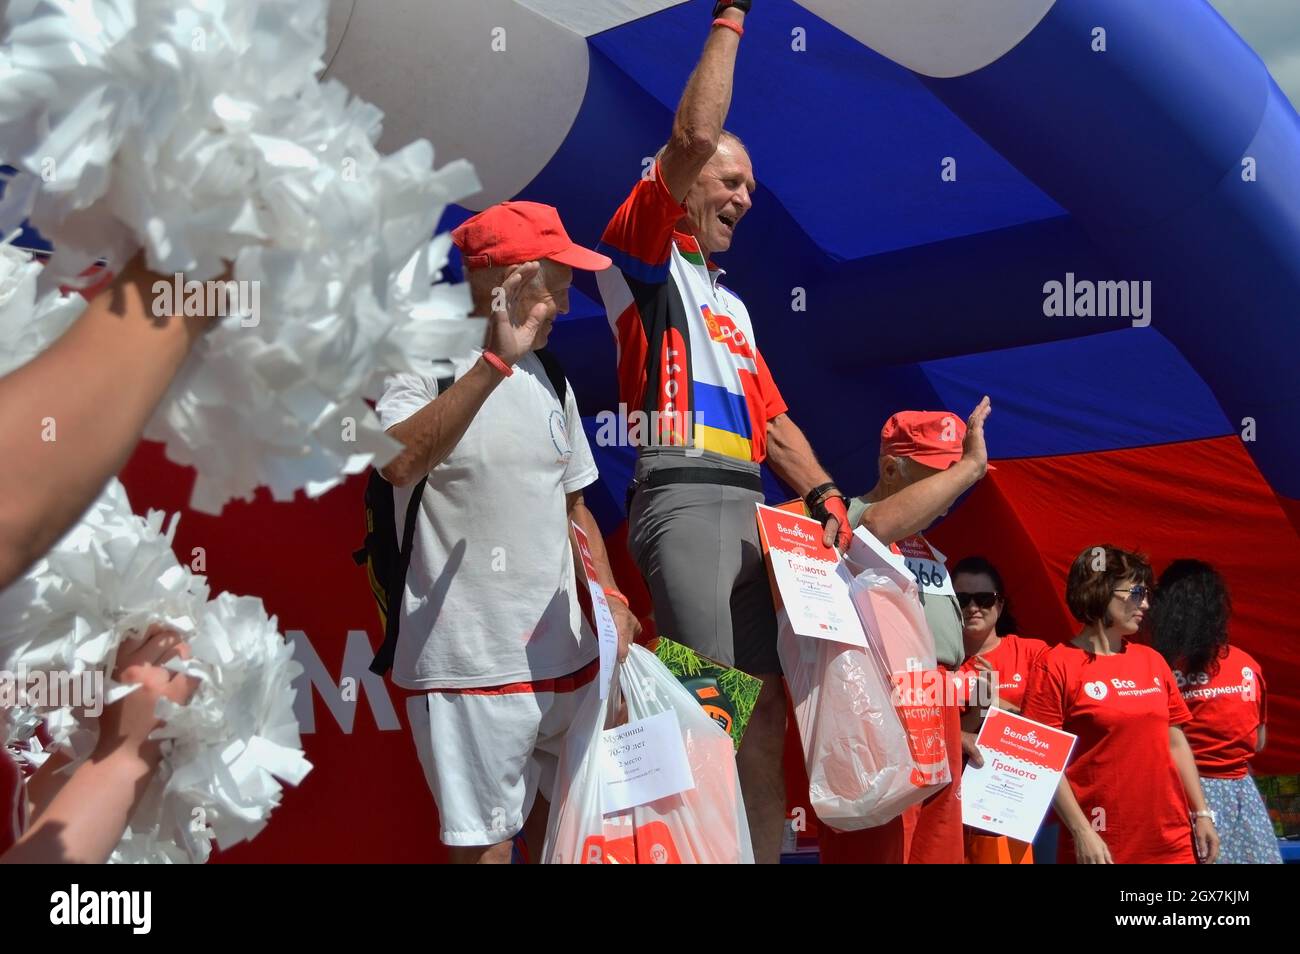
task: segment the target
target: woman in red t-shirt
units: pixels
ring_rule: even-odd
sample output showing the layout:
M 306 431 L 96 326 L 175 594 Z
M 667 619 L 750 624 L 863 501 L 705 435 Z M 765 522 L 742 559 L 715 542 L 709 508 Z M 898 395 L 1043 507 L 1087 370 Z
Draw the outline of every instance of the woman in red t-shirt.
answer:
M 1192 752 L 1180 727 L 1191 719 L 1167 662 L 1153 649 L 1128 640 L 1139 631 L 1146 609 L 1153 571 L 1145 558 L 1107 545 L 1085 549 L 1074 561 L 1067 577 L 1066 602 L 1083 627 L 1073 640 L 1052 647 L 1037 659 L 1021 715 L 1078 736 L 1073 755 L 1053 802 L 1062 827 L 1058 861 L 1085 863 L 1174 863 L 1214 862 L 1218 853 L 1218 837 L 1200 785 Z
M 977 690 L 981 674 L 994 704 L 1008 711 L 1019 713 L 1034 661 L 1048 648 L 1044 641 L 1014 635 L 1015 621 L 1011 613 L 1003 579 L 994 565 L 984 557 L 972 556 L 962 560 L 953 567 L 952 579 L 963 620 L 964 661 L 957 672 L 965 681 L 965 696 L 972 702 L 962 713 L 962 745 L 964 758 L 979 767 L 983 760 L 975 741 L 987 710 L 988 698 Z M 1032 849 L 1028 844 L 966 827 L 965 838 L 967 863 L 1033 863 Z
M 1228 626 L 1232 603 L 1222 577 L 1212 566 L 1198 560 L 1175 560 L 1161 576 L 1151 610 L 1150 623 L 1154 645 L 1173 669 L 1174 678 L 1193 719 L 1183 727 L 1194 756 L 1208 803 L 1221 838 L 1220 863 L 1281 863 L 1279 846 L 1259 790 L 1248 772 L 1248 762 L 1265 745 L 1266 689 L 1261 667 L 1249 654 L 1229 643 Z

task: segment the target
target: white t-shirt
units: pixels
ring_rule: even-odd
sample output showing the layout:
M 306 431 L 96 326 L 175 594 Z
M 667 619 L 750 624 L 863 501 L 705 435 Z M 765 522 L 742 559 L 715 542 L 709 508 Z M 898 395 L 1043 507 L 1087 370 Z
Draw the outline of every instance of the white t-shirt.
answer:
M 430 472 L 415 530 L 412 555 L 405 587 L 392 679 L 401 687 L 415 689 L 484 687 L 563 676 L 596 658 L 599 648 L 578 604 L 565 494 L 590 486 L 598 476 L 571 387 L 563 409 L 539 359 L 529 352 L 490 395 L 448 457 Z M 377 410 L 385 430 L 420 411 L 438 395 L 435 377 L 405 373 L 388 377 Z M 398 540 L 413 487 L 393 488 Z M 481 349 L 454 364 L 457 379 L 478 359 Z

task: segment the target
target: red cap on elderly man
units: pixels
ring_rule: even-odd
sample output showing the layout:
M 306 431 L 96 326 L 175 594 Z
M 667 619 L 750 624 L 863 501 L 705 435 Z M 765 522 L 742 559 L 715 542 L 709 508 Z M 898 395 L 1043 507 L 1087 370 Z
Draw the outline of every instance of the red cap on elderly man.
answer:
M 881 454 L 912 459 L 927 466 L 943 471 L 963 457 L 963 443 L 967 429 L 965 421 L 958 415 L 947 411 L 903 411 L 892 415 L 881 430 Z
M 475 268 L 515 265 L 534 260 L 548 259 L 587 271 L 600 271 L 610 267 L 612 263 L 608 257 L 574 243 L 566 232 L 557 210 L 552 206 L 526 201 L 506 201 L 490 207 L 464 222 L 452 232 L 452 240 L 461 251 L 466 267 Z

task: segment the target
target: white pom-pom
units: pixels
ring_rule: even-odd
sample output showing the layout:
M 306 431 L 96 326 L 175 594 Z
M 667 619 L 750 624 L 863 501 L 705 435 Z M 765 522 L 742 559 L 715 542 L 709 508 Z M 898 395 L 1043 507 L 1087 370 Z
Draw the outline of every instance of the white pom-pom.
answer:
M 65 331 L 85 308 L 85 300 L 77 295 L 65 295 L 54 289 L 37 298 L 37 287 L 41 266 L 32 260 L 32 255 L 4 241 L 0 246 L 0 376 L 28 362 Z
M 412 257 L 422 253 L 445 205 L 479 189 L 471 167 L 461 161 L 433 171 L 433 148 L 421 139 L 386 157 L 375 150 L 382 114 L 335 82 L 318 83 L 327 25 L 323 0 L 15 0 L 8 9 L 10 49 L 0 71 L 0 149 L 25 174 L 14 201 L 56 248 L 40 286 L 77 285 L 84 270 L 102 258 L 115 271 L 141 246 L 150 270 L 200 284 L 224 275 L 231 260 L 240 313 L 213 315 L 208 294 L 182 296 L 213 321 L 146 430 L 147 437 L 166 443 L 168 458 L 199 470 L 190 506 L 209 513 L 265 484 L 280 501 L 303 489 L 317 496 L 370 464 L 385 464 L 398 450 L 365 403 L 377 373 L 418 369 L 466 350 L 450 323 L 467 323 L 468 295 L 442 294 L 437 319 L 413 309 L 414 301 L 428 298 L 428 277 L 414 297 L 402 288 L 399 275 Z M 163 281 L 153 303 L 180 305 Z
M 297 721 L 292 710 L 294 692 L 290 687 L 302 667 L 292 660 L 292 652 L 258 599 L 222 594 L 208 605 L 196 632 L 188 641 L 194 657 L 176 668 L 200 678 L 200 689 L 185 707 L 162 701 L 159 714 L 167 721 L 156 735 L 173 740 L 154 790 L 131 820 L 131 842 L 120 845 L 112 862 L 206 860 L 213 839 L 221 849 L 256 836 L 280 801 L 281 781 L 297 785 L 312 768 L 303 756 Z M 174 853 L 176 848 L 184 849 L 185 859 Z
M 222 848 L 256 836 L 280 801 L 281 783 L 298 784 L 312 767 L 304 758 L 292 705 L 300 666 L 260 599 L 222 594 L 210 601 L 206 581 L 179 563 L 172 549 L 177 520 L 154 510 L 145 518 L 132 514 L 123 487 L 113 480 L 81 521 L 28 574 L 0 593 L 0 669 L 26 673 L 111 673 L 122 639 L 160 622 L 184 634 L 193 656 L 187 661 L 173 660 L 168 666 L 197 678 L 199 688 L 185 706 L 161 699 L 157 714 L 166 721 L 155 736 L 165 740 L 163 764 L 150 782 L 112 861 L 203 862 L 210 854 L 212 839 Z M 26 744 L 38 720 L 43 718 L 55 744 L 79 761 L 95 748 L 97 721 L 81 717 L 68 705 L 49 706 L 28 697 L 9 714 L 8 742 Z M 105 680 L 107 702 L 130 689 Z

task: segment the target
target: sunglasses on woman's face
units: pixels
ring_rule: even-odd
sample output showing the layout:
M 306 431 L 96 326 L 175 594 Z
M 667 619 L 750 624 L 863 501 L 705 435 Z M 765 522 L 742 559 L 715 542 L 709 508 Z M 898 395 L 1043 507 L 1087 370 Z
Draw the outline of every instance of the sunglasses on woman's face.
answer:
M 1134 606 L 1140 605 L 1143 600 L 1149 598 L 1152 594 L 1152 588 L 1145 585 L 1138 584 L 1128 588 L 1123 588 L 1114 590 L 1114 594 L 1125 595 L 1128 603 Z
M 964 609 L 973 601 L 980 609 L 988 609 L 994 606 L 1000 594 L 993 592 L 979 592 L 975 593 L 961 592 L 957 592 L 956 596 L 961 608 Z

